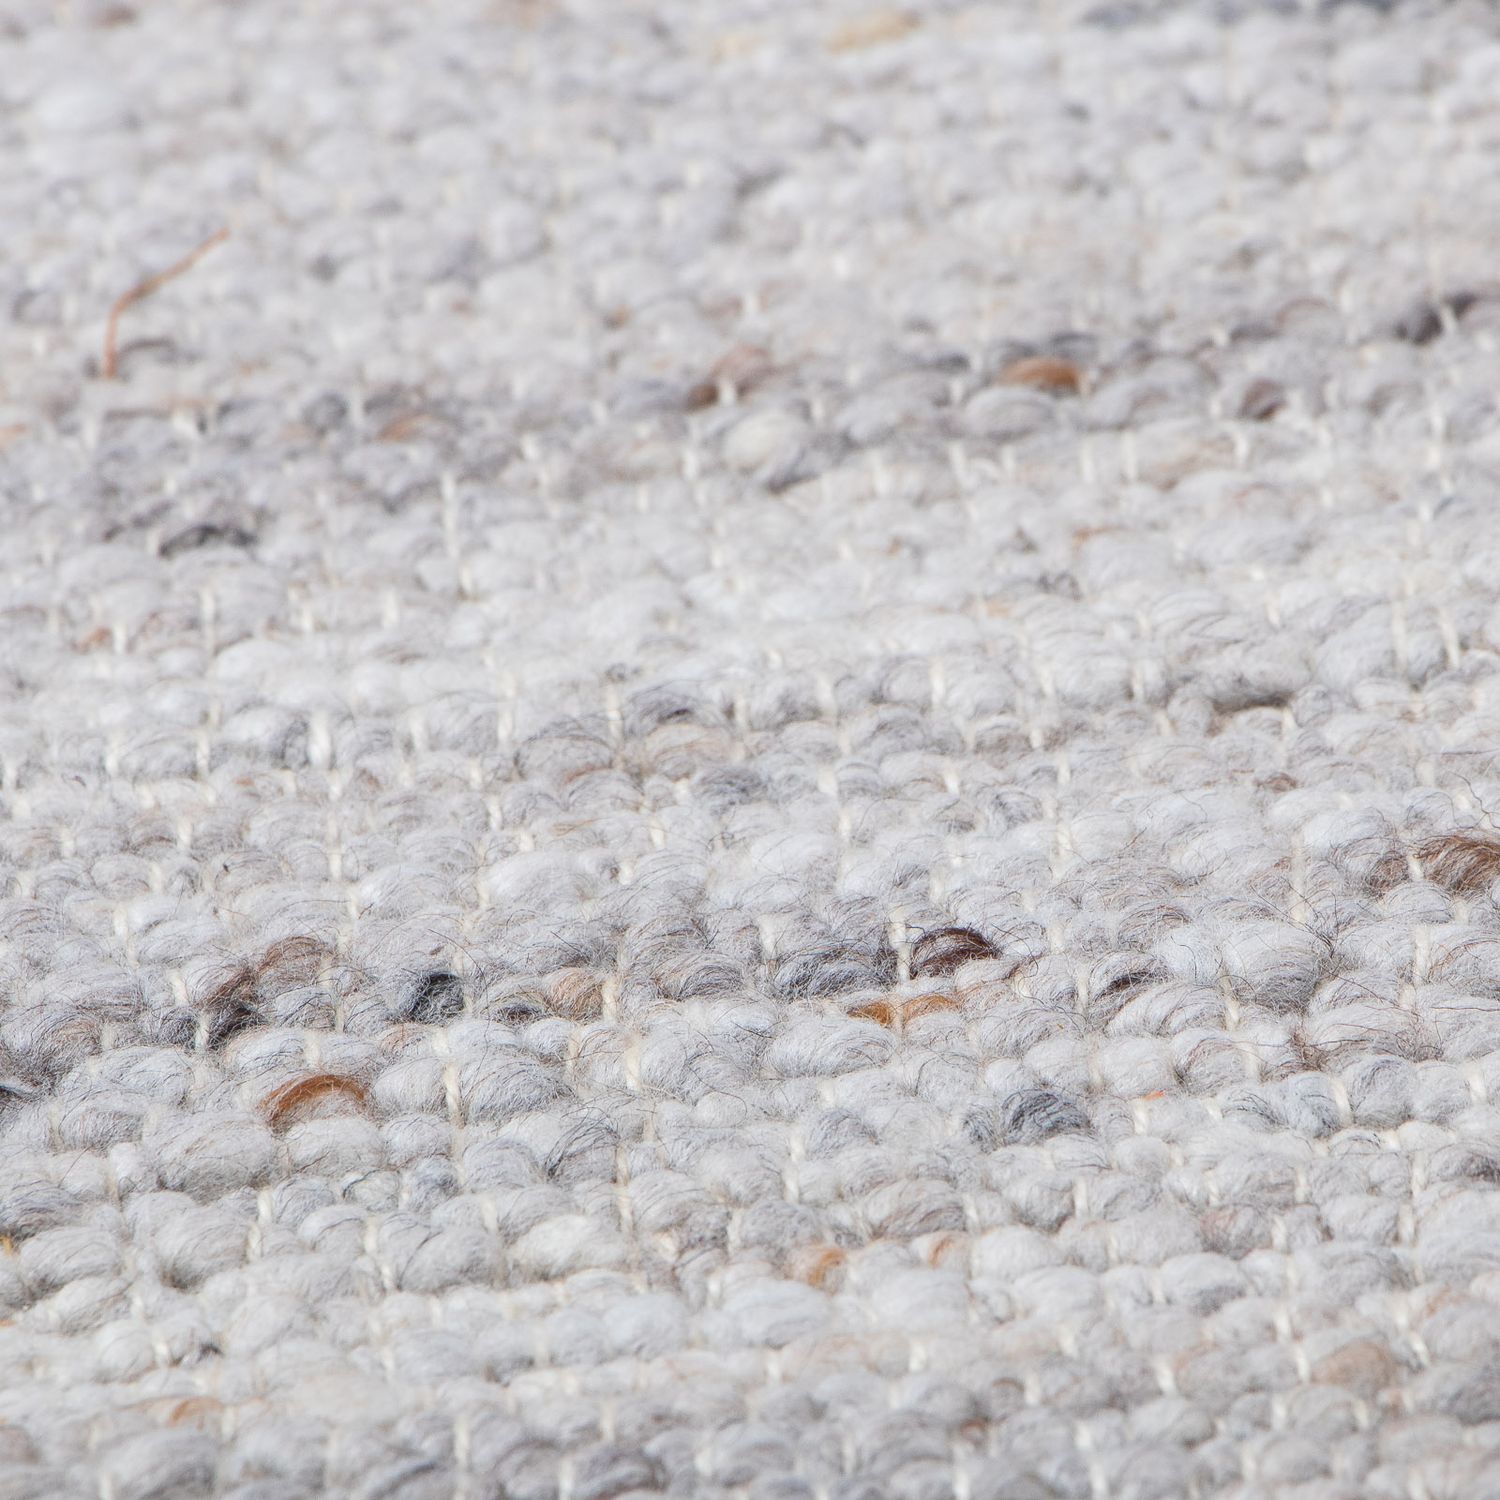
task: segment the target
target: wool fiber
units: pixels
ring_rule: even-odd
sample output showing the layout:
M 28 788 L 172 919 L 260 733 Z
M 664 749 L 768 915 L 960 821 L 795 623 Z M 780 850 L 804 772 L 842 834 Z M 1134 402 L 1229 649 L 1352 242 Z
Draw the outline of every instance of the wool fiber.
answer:
M 10 1500 L 311 1500 L 1500 1500 L 1500 304 L 1500 21 L 1483 0 L 1045 0 L 694 4 L 679 0 L 437 0 L 431 5 L 0 0 L 0 1496 Z

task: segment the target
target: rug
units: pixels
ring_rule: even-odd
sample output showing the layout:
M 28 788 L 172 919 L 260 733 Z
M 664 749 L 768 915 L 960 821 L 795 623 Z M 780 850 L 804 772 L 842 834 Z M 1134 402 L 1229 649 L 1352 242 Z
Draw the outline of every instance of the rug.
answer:
M 3 0 L 0 31 L 0 1498 L 449 1500 L 1209 1500 L 1473 1500 L 1500 1495 L 1500 403 L 1500 19 L 1480 0 L 1398 4 L 689 0 L 264 0 Z

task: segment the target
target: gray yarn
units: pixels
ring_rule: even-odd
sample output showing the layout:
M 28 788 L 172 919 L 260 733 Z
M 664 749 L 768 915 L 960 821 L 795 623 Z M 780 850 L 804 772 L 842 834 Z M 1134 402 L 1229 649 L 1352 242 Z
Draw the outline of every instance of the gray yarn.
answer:
M 0 11 L 0 807 L 0 1497 L 471 1500 L 959 1500 L 1500 1497 L 1500 573 L 1496 535 L 1500 32 L 1490 5 L 840 4 L 449 0 L 431 6 L 11 0 Z M 228 240 L 119 313 L 118 378 L 100 376 L 110 305 L 225 226 Z

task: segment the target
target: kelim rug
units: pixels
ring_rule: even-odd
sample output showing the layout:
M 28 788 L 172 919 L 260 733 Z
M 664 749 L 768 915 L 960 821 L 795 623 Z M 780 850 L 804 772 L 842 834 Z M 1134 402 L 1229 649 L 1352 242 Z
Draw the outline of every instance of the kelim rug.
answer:
M 1500 1495 L 1500 65 L 1500 14 L 1491 3 L 690 3 L 686 0 L 3 0 L 0 55 L 0 1500 L 610 1500 L 661 1495 L 720 1500 L 1479 1500 Z

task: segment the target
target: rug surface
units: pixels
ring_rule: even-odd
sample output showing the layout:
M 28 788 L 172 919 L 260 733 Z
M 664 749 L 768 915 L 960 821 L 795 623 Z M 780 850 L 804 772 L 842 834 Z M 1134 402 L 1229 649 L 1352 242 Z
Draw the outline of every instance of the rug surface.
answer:
M 1465 1500 L 1500 1495 L 1500 538 L 1500 15 L 1490 4 L 832 3 L 596 0 L 2 1 L 0 50 L 0 1498 L 401 1500 L 1175 1500 Z

